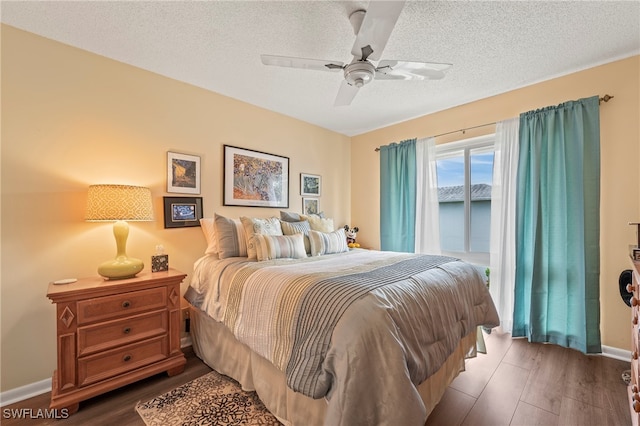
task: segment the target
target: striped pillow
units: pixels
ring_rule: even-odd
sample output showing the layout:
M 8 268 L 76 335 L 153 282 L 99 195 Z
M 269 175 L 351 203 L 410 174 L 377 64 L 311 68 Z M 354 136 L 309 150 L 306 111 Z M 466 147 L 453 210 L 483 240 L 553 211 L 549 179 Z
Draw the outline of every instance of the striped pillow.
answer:
M 231 219 L 215 214 L 214 218 L 215 234 L 217 238 L 217 245 L 219 258 L 222 259 L 230 257 L 247 257 L 247 251 L 246 238 L 243 225 L 240 220 L 235 219 Z
M 307 257 L 303 240 L 303 233 L 291 235 L 277 236 L 259 234 L 255 234 L 254 238 L 257 242 L 256 246 L 257 250 L 257 260 L 262 261 L 283 258 L 292 258 L 297 259 Z
M 314 256 L 337 253 L 346 252 L 349 250 L 347 244 L 345 230 L 342 228 L 330 233 L 326 233 L 312 230 L 309 231 L 309 236 L 311 248 L 311 255 Z
M 308 234 L 311 229 L 308 221 L 304 221 L 292 222 L 281 221 L 281 225 L 282 231 L 284 235 L 291 235 L 300 233 L 304 235 L 303 239 L 306 253 L 310 253 L 310 244 Z

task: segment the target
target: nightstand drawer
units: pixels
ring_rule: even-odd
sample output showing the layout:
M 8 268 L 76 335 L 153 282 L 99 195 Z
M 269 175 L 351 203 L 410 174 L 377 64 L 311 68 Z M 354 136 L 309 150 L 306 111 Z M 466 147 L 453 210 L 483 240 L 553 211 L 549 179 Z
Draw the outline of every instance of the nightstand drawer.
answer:
M 78 328 L 78 355 L 82 356 L 109 349 L 156 336 L 168 333 L 168 312 L 166 309 L 137 315 L 117 320 L 95 324 Z
M 107 379 L 108 378 L 160 361 L 168 357 L 168 337 L 165 335 L 112 350 L 84 357 L 78 359 L 78 386 L 84 386 Z
M 149 310 L 157 309 L 166 307 L 167 303 L 167 293 L 165 287 L 130 292 L 109 296 L 83 300 L 77 302 L 78 320 L 78 325 L 119 317 Z

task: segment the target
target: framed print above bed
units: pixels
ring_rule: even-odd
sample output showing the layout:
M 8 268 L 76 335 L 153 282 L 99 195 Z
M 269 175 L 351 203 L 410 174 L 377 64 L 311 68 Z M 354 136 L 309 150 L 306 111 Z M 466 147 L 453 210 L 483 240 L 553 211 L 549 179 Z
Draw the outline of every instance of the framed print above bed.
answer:
M 312 174 L 300 173 L 301 180 L 300 187 L 300 196 L 321 196 L 321 176 Z
M 163 197 L 164 203 L 164 228 L 171 228 L 194 227 L 200 226 L 200 220 L 203 216 L 202 197 Z
M 167 152 L 167 192 L 174 193 L 200 194 L 200 157 L 193 155 L 183 154 L 172 152 Z
M 303 208 L 302 210 L 304 215 L 319 214 L 320 210 L 319 205 L 319 199 L 317 198 L 304 198 L 302 199 L 303 203 Z
M 288 208 L 289 204 L 289 158 L 257 151 L 224 145 L 224 162 L 223 205 L 232 206 Z

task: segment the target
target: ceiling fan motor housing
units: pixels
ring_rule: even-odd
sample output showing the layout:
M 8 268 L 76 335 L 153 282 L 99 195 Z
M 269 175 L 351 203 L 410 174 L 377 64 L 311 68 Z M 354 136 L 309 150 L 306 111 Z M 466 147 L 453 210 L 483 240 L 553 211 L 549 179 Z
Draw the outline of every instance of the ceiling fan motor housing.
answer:
M 374 79 L 375 71 L 375 67 L 370 62 L 366 61 L 356 61 L 344 67 L 344 75 L 346 82 L 353 86 L 361 87 L 368 83 Z

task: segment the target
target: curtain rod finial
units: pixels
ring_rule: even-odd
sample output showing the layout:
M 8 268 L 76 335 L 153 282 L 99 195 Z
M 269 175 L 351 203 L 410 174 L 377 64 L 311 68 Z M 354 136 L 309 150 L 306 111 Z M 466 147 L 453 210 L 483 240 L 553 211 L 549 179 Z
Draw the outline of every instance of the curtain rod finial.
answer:
M 599 103 L 603 102 L 604 101 L 605 103 L 615 97 L 607 94 L 603 95 L 605 96 L 599 98 Z

